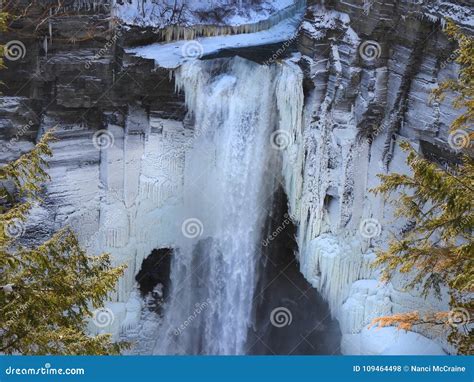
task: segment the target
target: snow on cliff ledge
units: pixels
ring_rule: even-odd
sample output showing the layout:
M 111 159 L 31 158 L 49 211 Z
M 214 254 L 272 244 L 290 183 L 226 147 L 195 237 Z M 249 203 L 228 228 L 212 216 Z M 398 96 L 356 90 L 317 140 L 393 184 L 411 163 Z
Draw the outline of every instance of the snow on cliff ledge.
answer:
M 253 23 L 266 19 L 274 13 L 293 4 L 293 0 L 264 0 L 258 1 L 240 0 L 122 0 L 116 0 L 115 5 L 116 16 L 128 25 L 147 26 L 161 28 L 173 24 L 179 24 L 185 26 L 201 24 L 224 25 L 239 25 Z

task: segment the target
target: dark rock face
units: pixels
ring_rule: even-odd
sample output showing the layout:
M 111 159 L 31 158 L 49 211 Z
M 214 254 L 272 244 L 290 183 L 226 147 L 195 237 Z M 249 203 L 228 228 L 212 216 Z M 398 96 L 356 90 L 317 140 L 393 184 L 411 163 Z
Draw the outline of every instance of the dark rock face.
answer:
M 181 96 L 175 93 L 174 82 L 167 70 L 155 70 L 154 61 L 125 56 L 121 47 L 125 34 L 119 29 L 110 29 L 108 9 L 100 7 L 94 10 L 82 10 L 80 14 L 54 18 L 51 22 L 51 34 L 45 28 L 34 31 L 34 12 L 27 18 L 17 22 L 12 33 L 2 34 L 0 42 L 5 44 L 9 41 L 18 40 L 25 46 L 23 58 L 16 60 L 6 60 L 7 69 L 0 71 L 0 80 L 5 84 L 2 88 L 3 96 L 12 97 L 8 102 L 4 97 L 0 106 L 0 121 L 10 121 L 1 123 L 0 136 L 4 139 L 14 137 L 16 132 L 31 121 L 31 127 L 17 139 L 31 142 L 35 140 L 40 123 L 43 130 L 56 125 L 57 134 L 68 139 L 83 136 L 88 130 L 90 135 L 102 128 L 110 121 L 110 115 L 115 115 L 114 122 L 122 126 L 130 106 L 142 108 L 147 113 L 158 113 L 165 117 L 179 120 L 185 115 Z M 72 125 L 83 127 L 79 129 L 71 129 Z M 11 119 L 13 110 L 16 116 Z
M 211 59 L 238 56 L 262 64 L 271 64 L 276 60 L 274 57 L 280 60 L 287 58 L 297 51 L 297 46 L 296 41 L 289 41 L 284 49 L 282 47 L 282 43 L 270 44 L 262 46 L 246 48 L 224 49 L 215 54 L 203 56 L 202 59 L 206 60 Z M 283 53 L 276 53 L 283 50 Z
M 261 260 L 259 266 L 259 279 L 254 300 L 254 325 L 249 331 L 247 349 L 247 354 L 290 355 L 321 354 L 339 354 L 341 334 L 337 321 L 332 318 L 328 305 L 317 291 L 308 283 L 300 272 L 298 260 L 295 256 L 298 250 L 295 239 L 296 228 L 288 215 L 288 202 L 283 190 L 279 189 L 276 194 L 273 211 L 269 218 L 266 237 L 263 242 Z

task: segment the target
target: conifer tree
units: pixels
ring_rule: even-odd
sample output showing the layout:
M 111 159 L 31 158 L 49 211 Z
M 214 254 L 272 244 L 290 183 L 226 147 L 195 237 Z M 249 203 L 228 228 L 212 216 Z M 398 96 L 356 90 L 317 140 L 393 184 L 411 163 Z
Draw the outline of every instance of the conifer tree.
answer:
M 7 13 L 3 12 L 2 13 L 2 9 L 0 9 L 0 32 L 4 32 L 7 28 Z M 0 69 L 4 68 L 4 64 L 3 60 L 4 54 L 4 49 L 3 45 L 0 45 Z
M 415 325 L 444 325 L 452 330 L 448 338 L 461 354 L 472 354 L 474 337 L 473 325 L 474 319 L 474 305 L 472 299 L 474 288 L 474 242 L 473 238 L 474 222 L 474 161 L 469 152 L 473 136 L 474 108 L 474 38 L 463 35 L 453 23 L 449 22 L 446 31 L 449 37 L 457 41 L 456 61 L 461 67 L 458 79 L 444 82 L 433 94 L 438 100 L 442 99 L 447 91 L 455 92 L 454 108 L 462 110 L 462 114 L 453 121 L 451 128 L 451 134 L 462 131 L 462 144 L 459 163 L 452 163 L 445 168 L 424 158 L 406 142 L 401 144 L 402 149 L 408 152 L 407 163 L 412 171 L 410 175 L 397 174 L 379 175 L 382 182 L 373 192 L 387 197 L 397 191 L 397 215 L 407 220 L 413 228 L 392 239 L 387 250 L 379 251 L 374 266 L 383 268 L 382 279 L 387 281 L 397 272 L 413 276 L 406 288 L 421 286 L 423 297 L 432 291 L 439 296 L 443 285 L 449 286 L 451 311 L 445 312 L 434 312 L 423 315 L 416 311 L 378 318 L 373 321 L 371 325 L 386 326 L 397 326 L 401 329 L 410 330 Z
M 34 202 L 40 202 L 41 183 L 49 179 L 44 167 L 46 163 L 44 156 L 50 156 L 51 152 L 48 144 L 52 138 L 48 132 L 33 149 L 16 160 L 0 168 L 0 196 L 1 200 L 0 229 L 0 352 L 10 354 L 118 354 L 124 345 L 112 343 L 109 335 L 91 336 L 87 334 L 86 327 L 94 309 L 101 307 L 108 295 L 114 288 L 123 271 L 122 267 L 112 268 L 108 253 L 91 258 L 82 250 L 74 233 L 68 227 L 57 232 L 48 240 L 34 247 L 27 247 L 21 244 L 21 239 L 28 213 Z
M 12 162 L 0 167 L 0 354 L 88 354 L 92 355 L 109 354 L 118 354 L 126 344 L 112 343 L 109 335 L 92 336 L 87 334 L 86 327 L 94 309 L 101 307 L 108 295 L 114 288 L 123 271 L 123 267 L 112 268 L 108 253 L 91 258 L 82 250 L 74 233 L 68 228 L 62 229 L 45 242 L 33 247 L 23 245 L 21 238 L 29 212 L 33 203 L 40 202 L 41 184 L 49 178 L 45 168 L 47 164 L 45 157 L 52 155 L 48 144 L 52 139 L 51 133 L 46 133 L 33 149 Z M 6 13 L 0 13 L 0 32 L 6 29 Z M 4 65 L 0 57 L 0 66 Z

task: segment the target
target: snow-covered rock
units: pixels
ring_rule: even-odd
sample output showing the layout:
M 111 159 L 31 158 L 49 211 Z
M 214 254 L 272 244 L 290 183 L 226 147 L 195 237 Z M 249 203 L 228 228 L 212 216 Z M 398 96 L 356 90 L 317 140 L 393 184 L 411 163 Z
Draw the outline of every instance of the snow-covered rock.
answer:
M 449 61 L 444 61 L 440 52 L 449 46 L 437 20 L 414 18 L 405 20 L 405 15 L 384 16 L 390 5 L 375 3 L 367 22 L 357 20 L 363 10 L 341 1 L 330 9 L 320 5 L 309 7 L 301 32 L 300 51 L 304 54 L 298 62 L 304 71 L 307 89 L 303 111 L 304 121 L 289 123 L 287 133 L 291 140 L 287 149 L 283 152 L 285 188 L 289 198 L 290 214 L 299 227 L 298 239 L 301 270 L 309 282 L 320 291 L 330 304 L 332 314 L 339 320 L 343 337 L 342 351 L 348 353 L 377 354 L 396 352 L 406 354 L 423 350 L 422 354 L 452 351 L 444 336 L 427 328 L 413 328 L 437 343 L 410 332 L 397 332 L 397 341 L 392 350 L 379 345 L 395 333 L 392 329 L 383 329 L 378 333 L 366 328 L 373 318 L 395 313 L 417 310 L 421 312 L 448 310 L 448 299 L 445 292 L 441 301 L 432 295 L 425 299 L 417 289 L 409 291 L 403 289 L 411 275 L 396 276 L 390 284 L 379 284 L 377 273 L 370 265 L 374 257 L 372 247 L 385 247 L 392 234 L 398 234 L 406 224 L 394 218 L 394 206 L 368 192 L 378 184 L 377 174 L 389 171 L 406 172 L 405 155 L 397 145 L 403 140 L 409 140 L 414 147 L 428 154 L 435 147 L 448 158 L 450 149 L 443 137 L 455 115 L 448 102 L 439 107 L 430 103 L 430 92 L 445 76 L 455 76 L 456 65 Z M 377 25 L 394 22 L 398 18 L 411 28 L 392 27 L 400 35 L 391 41 L 376 32 Z M 366 42 L 372 43 L 375 53 L 371 58 L 363 49 Z M 438 28 L 437 41 L 427 40 L 432 28 Z M 288 99 L 299 99 L 291 88 Z M 409 345 L 413 341 L 423 345 Z M 303 160 L 298 154 L 304 153 Z
M 365 328 L 359 333 L 345 335 L 342 340 L 341 349 L 344 354 L 361 355 L 443 355 L 446 354 L 441 347 L 434 342 L 419 334 L 412 332 L 407 332 L 391 327 L 373 329 Z
M 265 0 L 254 2 L 243 0 L 236 1 L 228 0 L 214 0 L 210 1 L 194 0 L 123 0 L 114 2 L 114 14 L 126 24 L 147 27 L 165 28 L 170 25 L 178 24 L 183 27 L 192 27 L 198 25 L 207 25 L 214 26 L 218 25 L 231 26 L 252 25 L 268 19 L 280 11 L 292 5 L 294 0 Z

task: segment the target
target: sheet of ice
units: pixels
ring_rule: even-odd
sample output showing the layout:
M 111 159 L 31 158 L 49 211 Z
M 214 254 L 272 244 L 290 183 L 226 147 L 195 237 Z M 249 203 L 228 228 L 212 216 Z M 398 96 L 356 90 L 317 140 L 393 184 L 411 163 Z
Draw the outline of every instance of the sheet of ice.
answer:
M 187 60 L 196 59 L 196 57 L 189 57 L 189 51 L 198 52 L 199 56 L 209 55 L 228 48 L 240 48 L 273 44 L 292 39 L 296 33 L 300 24 L 303 14 L 299 13 L 293 17 L 283 21 L 274 27 L 264 31 L 246 34 L 200 38 L 194 41 L 179 41 L 168 43 L 158 43 L 146 46 L 126 49 L 127 52 L 148 59 L 154 59 L 156 64 L 161 67 L 173 69 L 178 67 Z

